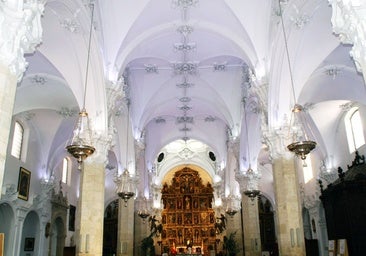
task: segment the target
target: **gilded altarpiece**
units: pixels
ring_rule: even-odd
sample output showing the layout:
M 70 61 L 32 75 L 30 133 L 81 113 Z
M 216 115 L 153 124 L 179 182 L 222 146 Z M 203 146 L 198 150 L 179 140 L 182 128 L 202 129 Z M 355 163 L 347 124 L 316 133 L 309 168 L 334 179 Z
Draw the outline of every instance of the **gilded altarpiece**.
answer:
M 192 247 L 195 252 L 206 251 L 209 245 L 215 245 L 215 219 L 214 210 L 212 209 L 213 189 L 210 183 L 204 185 L 197 171 L 187 168 L 176 172 L 170 185 L 164 183 L 162 191 L 162 198 L 164 206 L 162 214 L 162 222 L 163 226 L 162 237 L 162 246 L 167 247 L 176 246 L 178 252 L 182 252 L 188 247 Z

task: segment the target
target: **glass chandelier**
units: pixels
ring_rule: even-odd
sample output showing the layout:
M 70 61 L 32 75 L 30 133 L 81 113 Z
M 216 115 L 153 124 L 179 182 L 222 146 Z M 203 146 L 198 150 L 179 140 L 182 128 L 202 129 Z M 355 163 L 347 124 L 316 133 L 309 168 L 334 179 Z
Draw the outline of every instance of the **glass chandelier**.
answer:
M 151 200 L 147 199 L 144 195 L 143 197 L 139 198 L 138 204 L 138 208 L 137 213 L 140 218 L 142 218 L 144 224 L 146 222 L 146 218 L 150 216 L 151 209 L 150 204 Z
M 77 159 L 78 165 L 78 169 L 81 170 L 83 161 L 89 156 L 93 154 L 95 150 L 92 144 L 92 131 L 90 125 L 88 114 L 85 107 L 86 94 L 87 90 L 87 84 L 89 69 L 90 56 L 91 46 L 91 42 L 93 27 L 94 10 L 94 6 L 92 3 L 91 8 L 91 22 L 89 36 L 88 48 L 86 68 L 85 85 L 84 89 L 83 102 L 83 106 L 81 110 L 73 132 L 73 136 L 70 141 L 66 147 L 66 149 L 73 157 Z
M 292 110 L 292 114 L 290 124 L 293 128 L 292 135 L 292 140 L 293 142 L 288 145 L 287 148 L 298 156 L 304 161 L 309 153 L 316 147 L 316 143 L 309 124 L 306 119 L 306 115 L 302 106 L 296 103 L 296 98 L 294 82 L 289 54 L 288 44 L 287 39 L 283 18 L 283 12 L 281 6 L 281 1 L 279 0 L 280 15 L 282 30 L 284 38 L 286 54 L 287 62 L 289 70 L 293 98 L 295 103 Z
M 248 124 L 246 108 L 246 102 L 244 102 L 245 118 L 246 139 L 247 143 L 248 159 L 249 165 L 248 169 L 244 175 L 244 177 L 246 180 L 245 188 L 246 188 L 243 193 L 251 199 L 252 202 L 258 195 L 260 195 L 260 191 L 258 189 L 258 181 L 260 178 L 260 174 L 255 172 L 254 171 L 251 167 L 251 157 L 250 150 L 249 135 Z
M 128 162 L 128 143 L 129 123 L 129 102 L 127 102 L 127 121 L 126 142 L 126 162 L 124 171 L 120 177 L 117 177 L 116 184 L 117 182 L 117 188 L 116 192 L 119 197 L 125 202 L 125 207 L 127 207 L 127 203 L 129 199 L 135 195 L 134 183 L 132 177 L 131 177 L 127 168 Z
M 231 217 L 233 217 L 240 209 L 240 197 L 232 194 L 231 192 L 226 199 L 226 208 L 225 212 Z

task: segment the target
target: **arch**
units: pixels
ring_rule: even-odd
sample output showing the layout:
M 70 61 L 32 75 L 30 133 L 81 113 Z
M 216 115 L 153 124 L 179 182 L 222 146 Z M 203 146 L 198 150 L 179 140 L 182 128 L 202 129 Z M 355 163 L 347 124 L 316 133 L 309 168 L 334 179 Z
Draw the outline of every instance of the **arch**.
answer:
M 302 210 L 303 225 L 304 231 L 304 238 L 308 240 L 311 240 L 312 238 L 311 224 L 309 210 L 304 207 Z
M 11 206 L 7 203 L 3 203 L 1 204 L 0 205 L 0 218 L 1 222 L 0 229 L 0 233 L 4 233 L 4 252 L 5 252 L 4 256 L 11 256 L 13 255 L 14 245 L 12 242 L 14 239 L 14 233 L 15 229 L 13 228 L 15 225 L 15 219 L 14 212 Z
M 40 220 L 38 214 L 34 211 L 30 211 L 26 216 L 24 222 L 22 232 L 22 237 L 21 242 L 20 253 L 21 255 L 25 255 L 26 253 L 33 252 L 33 255 L 38 255 L 38 254 L 40 250 L 39 246 L 40 244 Z
M 60 256 L 64 255 L 63 254 L 63 250 L 65 242 L 65 238 L 66 234 L 65 229 L 65 224 L 62 218 L 61 217 L 57 217 L 53 222 L 50 241 L 50 249 L 51 255 Z
M 104 214 L 104 218 L 103 239 L 103 255 L 111 255 L 116 254 L 117 248 L 118 227 L 119 205 L 119 199 L 113 199 L 113 200 L 109 202 L 105 209 Z

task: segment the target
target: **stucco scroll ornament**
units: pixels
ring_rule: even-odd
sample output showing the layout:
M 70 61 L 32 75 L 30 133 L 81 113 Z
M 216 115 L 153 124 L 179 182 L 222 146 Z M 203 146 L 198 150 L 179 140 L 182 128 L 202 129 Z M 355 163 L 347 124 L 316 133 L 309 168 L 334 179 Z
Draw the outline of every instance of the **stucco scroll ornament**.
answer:
M 0 62 L 1 64 L 9 67 L 10 72 L 20 80 L 27 66 L 27 63 L 24 57 L 24 53 L 31 53 L 35 51 L 36 46 L 40 44 L 42 36 L 41 16 L 42 16 L 44 9 L 44 0 L 17 0 L 13 1 L 0 1 Z
M 332 7 L 332 17 L 331 19 L 334 33 L 338 34 L 339 38 L 342 43 L 349 44 L 353 44 L 353 47 L 350 53 L 354 60 L 358 71 L 363 72 L 366 67 L 366 51 L 364 45 L 366 38 L 366 30 L 364 29 L 366 25 L 366 19 L 363 10 L 365 9 L 366 5 L 363 1 L 335 0 L 329 0 L 329 2 Z

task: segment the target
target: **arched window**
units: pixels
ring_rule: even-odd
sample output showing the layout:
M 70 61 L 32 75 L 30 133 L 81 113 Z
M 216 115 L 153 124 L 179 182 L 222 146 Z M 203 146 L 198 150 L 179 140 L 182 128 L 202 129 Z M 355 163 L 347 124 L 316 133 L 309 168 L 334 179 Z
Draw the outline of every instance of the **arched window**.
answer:
M 365 141 L 361 116 L 359 111 L 358 108 L 353 108 L 346 114 L 345 119 L 345 124 L 348 143 L 350 153 L 352 153 L 366 143 L 365 142 Z
M 12 146 L 11 151 L 11 155 L 19 159 L 21 159 L 22 147 L 23 146 L 24 130 L 23 126 L 18 122 L 15 122 L 13 136 Z
M 62 173 L 62 182 L 66 184 L 69 184 L 70 182 L 70 170 L 71 170 L 70 166 L 70 162 L 69 158 L 65 157 L 63 160 Z

